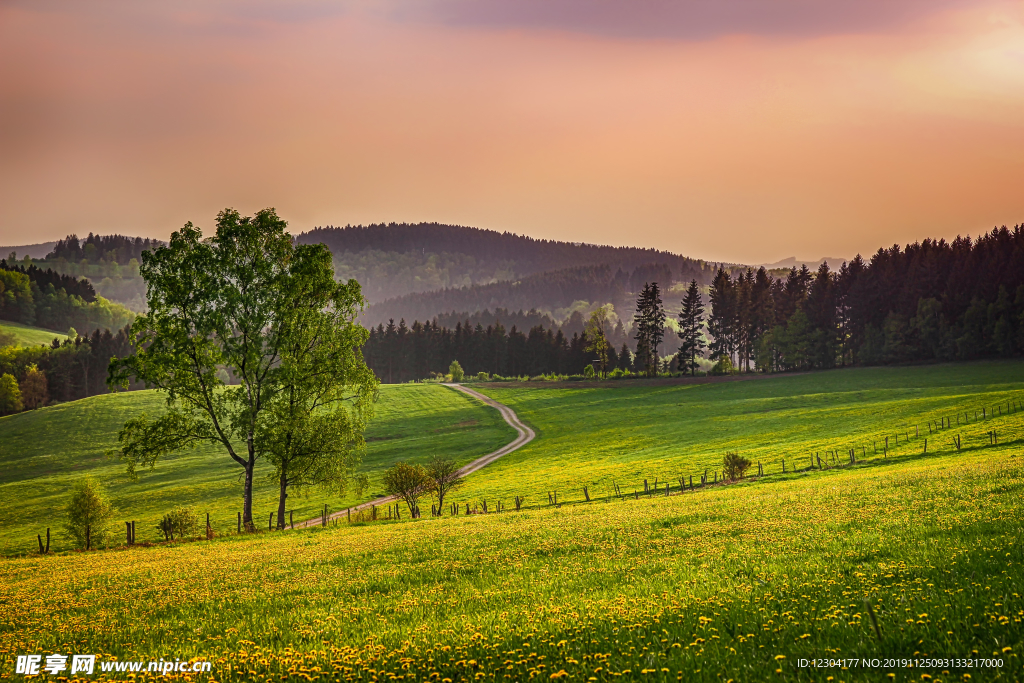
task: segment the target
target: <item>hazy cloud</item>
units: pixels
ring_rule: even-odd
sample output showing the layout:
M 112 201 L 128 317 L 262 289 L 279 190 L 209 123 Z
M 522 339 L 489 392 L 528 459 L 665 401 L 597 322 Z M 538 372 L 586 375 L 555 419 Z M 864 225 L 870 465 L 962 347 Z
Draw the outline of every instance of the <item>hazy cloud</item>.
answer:
M 663 0 L 404 0 L 391 6 L 393 17 L 409 21 L 432 21 L 444 24 L 510 29 L 542 29 L 618 37 L 698 40 L 738 34 L 788 36 L 803 36 L 892 30 L 921 17 L 957 5 L 967 4 L 964 0 Z

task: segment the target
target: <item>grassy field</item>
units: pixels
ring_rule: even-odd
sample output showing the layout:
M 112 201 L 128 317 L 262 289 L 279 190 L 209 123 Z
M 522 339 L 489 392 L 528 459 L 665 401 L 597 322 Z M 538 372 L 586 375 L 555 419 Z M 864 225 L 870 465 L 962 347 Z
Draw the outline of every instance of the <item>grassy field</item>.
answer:
M 117 519 L 136 519 L 138 540 L 162 538 L 155 526 L 160 517 L 178 504 L 192 505 L 201 513 L 209 512 L 217 531 L 234 530 L 241 505 L 240 469 L 223 452 L 207 447 L 175 455 L 150 470 L 142 470 L 136 483 L 125 477 L 123 464 L 104 455 L 116 442 L 116 434 L 127 418 L 141 412 L 159 413 L 163 400 L 153 390 L 100 396 L 0 418 L 0 508 L 7 513 L 0 516 L 0 554 L 23 552 L 33 547 L 35 535 L 49 526 L 55 535 L 60 527 L 60 512 L 76 479 L 91 474 L 107 488 L 117 509 Z M 311 491 L 307 497 L 291 497 L 288 509 L 294 509 L 296 522 L 314 517 L 326 502 L 334 510 L 383 493 L 379 482 L 382 471 L 400 459 L 418 462 L 440 453 L 465 463 L 513 440 L 515 433 L 495 411 L 460 393 L 439 385 L 383 386 L 374 421 L 367 432 L 368 443 L 361 470 L 367 474 L 371 485 L 359 499 L 352 491 L 344 498 Z M 277 507 L 277 490 L 268 467 L 260 468 L 254 502 L 254 518 L 265 525 Z M 67 547 L 64 537 L 57 536 L 54 548 Z
M 558 492 L 560 501 L 583 500 L 582 486 L 587 486 L 592 497 L 612 495 L 614 482 L 625 492 L 643 491 L 643 483 L 678 486 L 680 477 L 698 479 L 706 471 L 712 480 L 726 452 L 734 451 L 762 465 L 767 475 L 781 475 L 783 459 L 788 472 L 807 469 L 814 453 L 826 460 L 848 461 L 848 449 L 855 449 L 858 462 L 920 457 L 928 438 L 928 454 L 954 452 L 952 438 L 959 433 L 963 451 L 988 448 L 988 431 L 995 430 L 1000 443 L 1024 440 L 1024 422 L 1016 415 L 1024 396 L 1024 364 L 1020 360 L 895 368 L 855 368 L 826 372 L 709 384 L 651 384 L 644 382 L 612 382 L 589 388 L 581 383 L 546 385 L 542 382 L 516 385 L 477 383 L 473 387 L 513 408 L 538 434 L 538 439 L 476 474 L 463 495 L 474 500 L 487 497 L 509 501 L 516 495 L 525 496 L 528 504 L 547 504 L 547 492 Z M 939 430 L 938 424 L 947 417 L 953 426 Z M 889 437 L 888 458 L 883 457 L 885 438 Z
M 0 321 L 0 338 L 8 334 L 13 335 L 16 345 L 24 346 L 45 345 L 49 345 L 55 337 L 62 340 L 66 337 L 66 333 L 57 332 L 40 328 L 24 325 L 7 321 Z
M 533 505 L 522 512 L 379 522 L 99 552 L 0 560 L 0 676 L 11 673 L 17 653 L 98 653 L 101 661 L 194 658 L 212 661 L 212 680 L 437 680 L 633 680 L 735 681 L 1024 680 L 1024 601 L 1021 597 L 1024 470 L 1024 416 L 1013 408 L 1024 383 L 1024 363 L 1006 362 L 894 369 L 862 369 L 720 384 L 478 388 L 511 406 L 540 433 L 537 440 L 472 477 L 460 500 L 510 500 L 517 491 Z M 761 461 L 769 476 L 679 493 L 675 476 L 717 466 L 728 449 Z M 611 497 L 612 480 L 623 486 L 673 478 L 673 496 Z M 856 448 L 858 463 L 811 470 L 807 453 Z M 443 387 L 387 387 L 394 405 L 416 406 Z M 558 489 L 562 501 L 579 500 L 587 482 L 595 502 L 548 507 L 545 491 Z M 391 433 L 426 437 L 421 427 L 407 427 L 405 410 L 392 417 Z M 971 669 L 946 660 L 910 668 L 887 659 L 968 658 Z M 449 438 L 468 420 L 460 413 L 423 442 Z M 800 662 L 818 659 L 857 659 L 857 663 L 816 669 Z M 954 425 L 929 436 L 928 423 L 947 416 Z M 888 433 L 892 446 L 886 456 L 871 451 Z M 18 498 L 4 493 L 8 513 L 18 510 Z M 954 412 L 968 412 L 969 424 L 957 427 Z M 434 424 L 435 407 L 427 406 L 421 419 Z M 422 447 L 416 441 L 391 455 Z M 511 438 L 496 428 L 495 442 Z

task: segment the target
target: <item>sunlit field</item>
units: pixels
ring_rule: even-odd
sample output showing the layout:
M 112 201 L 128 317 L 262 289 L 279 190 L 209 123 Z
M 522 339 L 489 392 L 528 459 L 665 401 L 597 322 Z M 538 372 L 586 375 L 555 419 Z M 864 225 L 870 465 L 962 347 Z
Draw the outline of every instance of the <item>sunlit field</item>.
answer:
M 1024 473 L 1020 400 L 1024 363 L 997 362 L 898 369 L 860 369 L 708 385 L 474 386 L 514 408 L 539 434 L 534 442 L 470 477 L 456 517 L 372 521 L 141 547 L 16 557 L 0 561 L 0 672 L 11 672 L 17 653 L 94 652 L 101 661 L 155 660 L 169 656 L 211 661 L 212 671 L 197 678 L 221 681 L 342 680 L 632 680 L 738 681 L 1019 680 L 1024 677 L 1021 581 Z M 474 457 L 494 448 L 471 448 L 470 419 L 498 445 L 513 437 L 483 416 L 497 414 L 440 385 L 386 387 L 379 424 L 411 442 L 373 460 L 382 466 L 441 438 L 458 438 L 460 458 Z M 700 486 L 698 472 L 719 468 L 725 451 L 738 451 L 764 467 L 736 483 Z M 402 412 L 437 425 L 437 437 L 406 425 Z M 859 664 L 815 669 L 808 662 L 849 658 Z M 487 498 L 491 514 L 465 514 L 465 502 L 480 510 Z M 912 668 L 891 660 L 942 660 Z M 16 516 L 27 488 L 7 503 Z M 526 495 L 525 509 L 515 512 L 511 495 Z M 559 491 L 559 505 L 548 505 L 547 492 Z M 377 430 L 370 451 L 387 442 Z M 593 502 L 583 502 L 582 485 L 587 485 Z M 448 411 L 448 423 L 428 415 Z
M 0 507 L 10 512 L 0 516 L 0 553 L 9 555 L 36 548 L 36 535 L 51 527 L 53 549 L 71 547 L 60 533 L 62 511 L 73 485 L 83 475 L 90 475 L 106 486 L 115 507 L 119 539 L 124 537 L 123 521 L 135 520 L 138 541 L 163 539 L 155 524 L 176 505 L 192 505 L 203 518 L 208 511 L 217 533 L 235 532 L 241 503 L 240 469 L 221 450 L 201 448 L 176 454 L 151 469 L 140 470 L 138 482 L 127 479 L 124 464 L 105 455 L 117 442 L 117 432 L 127 419 L 141 411 L 157 414 L 163 409 L 163 400 L 151 390 L 94 397 L 0 418 Z M 495 449 L 514 438 L 515 433 L 494 410 L 458 392 L 437 384 L 399 387 L 383 386 L 373 422 L 367 433 L 367 447 L 361 468 L 371 483 L 360 497 L 350 486 L 346 496 L 329 495 L 317 490 L 290 497 L 288 507 L 297 523 L 316 516 L 325 503 L 331 512 L 381 493 L 380 473 L 400 458 L 420 463 L 434 454 L 444 454 L 464 463 Z M 277 484 L 271 480 L 272 468 L 258 466 L 253 512 L 257 525 L 265 529 L 277 507 Z

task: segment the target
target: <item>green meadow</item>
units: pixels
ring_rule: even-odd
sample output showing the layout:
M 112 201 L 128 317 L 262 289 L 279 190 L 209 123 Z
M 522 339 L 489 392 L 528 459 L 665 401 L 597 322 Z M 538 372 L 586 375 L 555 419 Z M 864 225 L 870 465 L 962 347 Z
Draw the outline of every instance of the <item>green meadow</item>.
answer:
M 88 651 L 108 662 L 176 657 L 209 660 L 215 681 L 525 681 L 737 681 L 1022 680 L 1024 601 L 1022 597 L 1024 457 L 1023 363 L 1009 361 L 900 368 L 867 368 L 706 384 L 656 383 L 473 385 L 511 407 L 538 432 L 537 440 L 471 476 L 458 501 L 504 501 L 506 512 L 370 522 L 50 556 L 27 553 L 23 537 L 38 529 L 22 520 L 53 514 L 66 490 L 47 494 L 46 481 L 65 487 L 81 472 L 107 473 L 117 503 L 154 516 L 174 501 L 237 510 L 238 484 L 208 453 L 179 455 L 133 483 L 119 480 L 120 464 L 102 458 L 110 427 L 135 410 L 160 406 L 153 393 L 100 397 L 0 420 L 4 538 L 17 556 L 0 561 L 0 672 L 12 672 L 15 654 Z M 419 458 L 436 449 L 467 461 L 513 438 L 494 411 L 437 384 L 385 387 L 365 457 L 372 484 L 390 461 Z M 697 474 L 715 470 L 728 450 L 761 462 L 766 476 L 701 487 Z M 810 468 L 811 453 L 828 456 L 827 468 Z M 678 479 L 691 473 L 699 486 L 680 491 Z M 658 495 L 643 495 L 643 480 L 660 482 Z M 511 511 L 513 494 L 528 497 L 524 511 Z M 560 506 L 546 504 L 548 492 L 559 491 Z M 21 454 L 36 441 L 56 445 Z
M 66 339 L 66 333 L 58 332 L 7 321 L 0 321 L 0 339 L 9 335 L 13 337 L 15 345 L 24 346 L 49 345 L 55 338 Z
M 151 469 L 140 469 L 137 482 L 126 477 L 124 464 L 105 454 L 116 445 L 118 431 L 127 419 L 142 411 L 157 415 L 163 408 L 163 400 L 154 390 L 103 395 L 0 418 L 0 508 L 11 512 L 0 516 L 0 554 L 21 553 L 34 547 L 36 535 L 50 526 L 55 549 L 69 547 L 61 532 L 61 511 L 75 482 L 85 474 L 104 484 L 117 511 L 117 521 L 134 520 L 139 541 L 163 538 L 155 527 L 160 518 L 177 505 L 190 505 L 202 514 L 209 512 L 215 531 L 234 533 L 241 504 L 240 468 L 222 451 L 207 446 L 175 454 Z M 515 433 L 495 411 L 460 393 L 439 385 L 382 386 L 374 420 L 366 433 L 367 445 L 361 468 L 371 483 L 361 497 L 350 489 L 346 495 L 328 495 L 316 489 L 290 497 L 288 509 L 294 511 L 295 522 L 315 517 L 326 503 L 332 511 L 383 494 L 380 483 L 382 472 L 400 459 L 421 463 L 434 454 L 446 455 L 462 463 L 488 453 L 514 438 Z M 268 465 L 258 469 L 253 515 L 259 524 L 268 525 L 270 514 L 277 511 L 277 488 Z

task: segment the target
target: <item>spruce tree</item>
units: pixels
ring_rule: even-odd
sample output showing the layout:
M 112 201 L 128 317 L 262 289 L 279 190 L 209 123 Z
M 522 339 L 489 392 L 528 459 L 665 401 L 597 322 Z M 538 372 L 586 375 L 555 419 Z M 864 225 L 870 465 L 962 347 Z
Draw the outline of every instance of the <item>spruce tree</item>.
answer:
M 666 315 L 663 307 L 657 282 L 645 284 L 637 300 L 637 306 L 634 318 L 636 332 L 637 348 L 635 363 L 638 370 L 642 367 L 645 374 L 649 377 L 657 377 L 658 369 L 658 348 L 663 338 Z
M 704 318 L 704 308 L 702 298 L 696 280 L 692 280 L 682 301 L 681 311 L 679 315 L 680 328 L 678 334 L 681 341 L 678 351 L 677 365 L 682 372 L 689 371 L 691 375 L 695 374 L 698 365 L 696 361 L 697 357 L 703 355 L 703 351 L 706 346 L 702 333 Z

